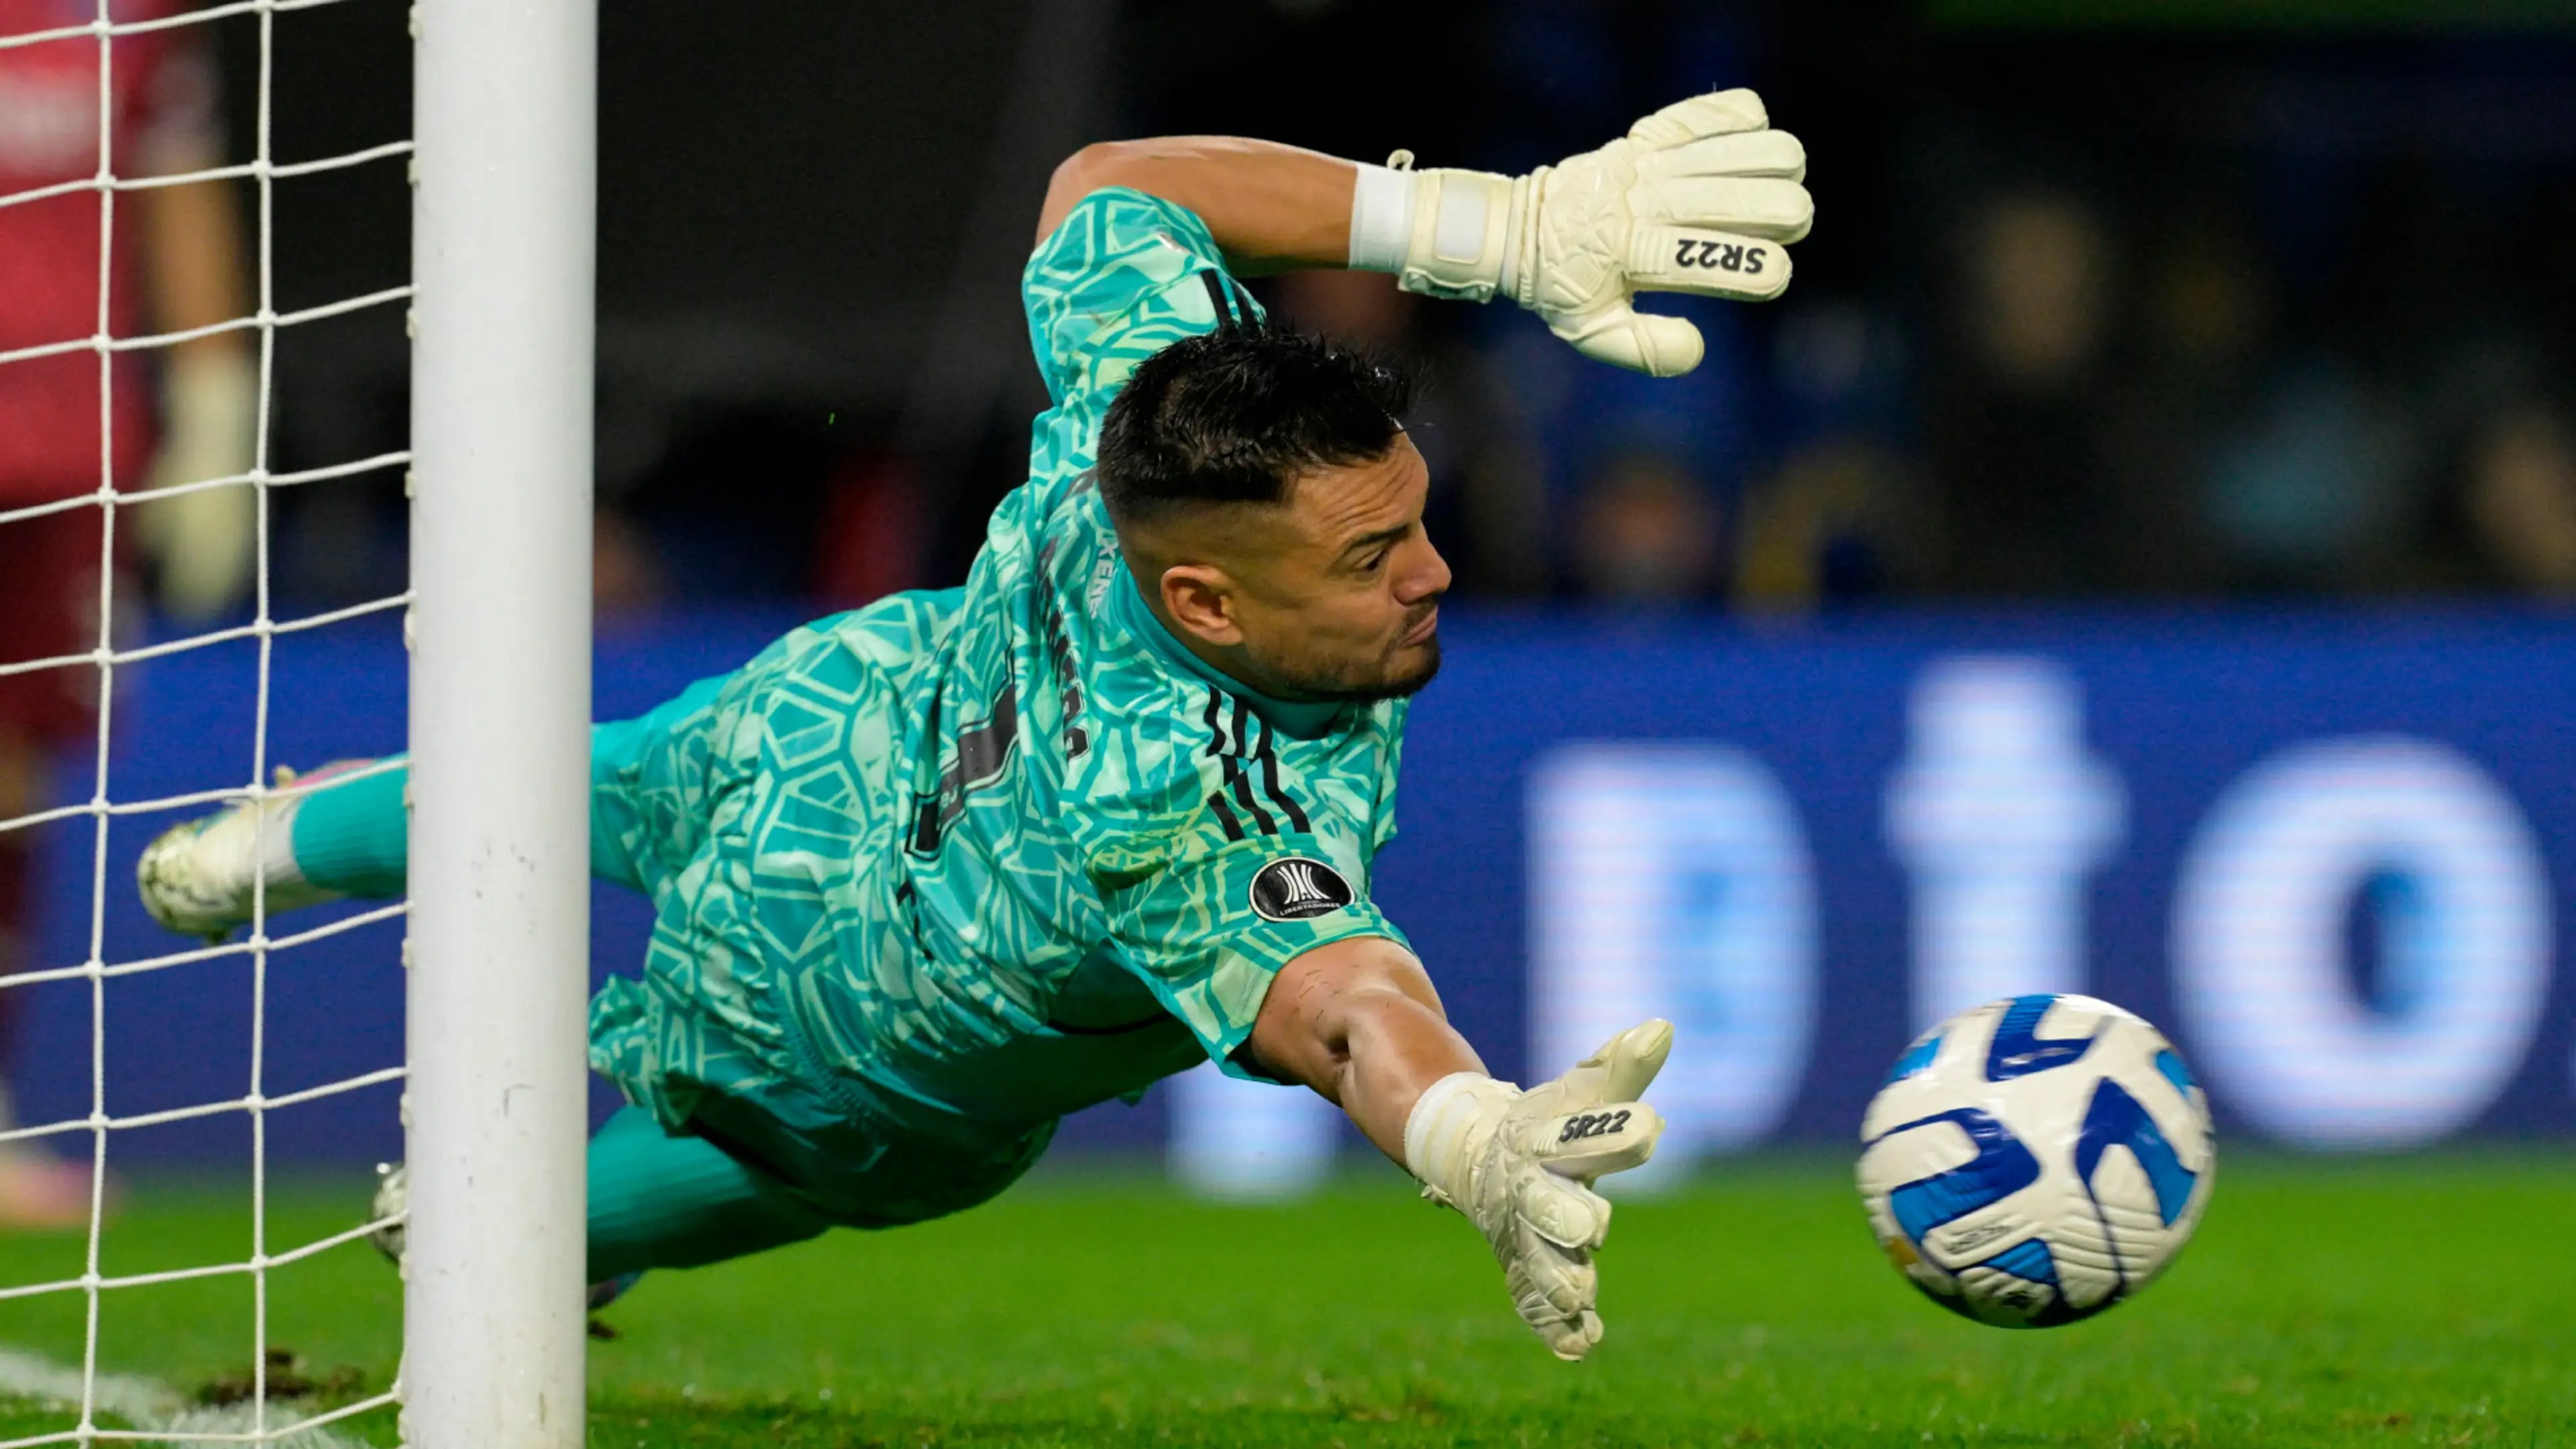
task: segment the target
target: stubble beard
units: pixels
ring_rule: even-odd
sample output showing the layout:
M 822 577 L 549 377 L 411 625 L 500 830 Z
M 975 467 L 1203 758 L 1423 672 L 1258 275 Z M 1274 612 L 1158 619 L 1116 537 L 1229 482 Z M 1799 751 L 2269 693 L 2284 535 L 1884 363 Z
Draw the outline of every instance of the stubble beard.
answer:
M 1399 650 L 1382 660 L 1371 676 L 1365 678 L 1346 668 L 1326 674 L 1319 670 L 1307 677 L 1292 676 L 1286 681 L 1300 697 L 1314 700 L 1369 704 L 1394 699 L 1408 698 L 1433 682 L 1443 661 L 1436 632 L 1420 644 Z M 1421 663 L 1397 673 L 1393 661 L 1406 652 L 1419 652 Z

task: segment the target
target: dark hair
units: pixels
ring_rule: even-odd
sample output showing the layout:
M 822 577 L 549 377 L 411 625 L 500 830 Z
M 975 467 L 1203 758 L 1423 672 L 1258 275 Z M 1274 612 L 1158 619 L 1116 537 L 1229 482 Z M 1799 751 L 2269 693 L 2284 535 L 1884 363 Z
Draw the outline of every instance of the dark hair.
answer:
M 1406 371 L 1325 339 L 1270 328 L 1230 325 L 1180 341 L 1142 362 L 1110 407 L 1098 443 L 1098 481 L 1114 520 L 1147 519 L 1191 503 L 1279 503 L 1299 472 L 1381 459 L 1395 443 L 1414 385 Z

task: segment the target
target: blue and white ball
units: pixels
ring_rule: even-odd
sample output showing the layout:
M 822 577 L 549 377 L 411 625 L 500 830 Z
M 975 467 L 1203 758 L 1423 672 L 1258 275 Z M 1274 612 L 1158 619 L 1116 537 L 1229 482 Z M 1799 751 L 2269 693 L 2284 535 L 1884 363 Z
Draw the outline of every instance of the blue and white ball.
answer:
M 2145 1020 L 2106 1002 L 2078 995 L 2025 995 L 1963 1012 L 1914 1042 L 1899 1059 L 1865 1116 L 1857 1181 L 1879 1243 L 1906 1278 L 1941 1305 L 1981 1322 L 2006 1327 L 2049 1327 L 2089 1317 L 2138 1292 L 2179 1255 L 2207 1205 L 2216 1155 L 2207 1099 L 2169 1042 Z

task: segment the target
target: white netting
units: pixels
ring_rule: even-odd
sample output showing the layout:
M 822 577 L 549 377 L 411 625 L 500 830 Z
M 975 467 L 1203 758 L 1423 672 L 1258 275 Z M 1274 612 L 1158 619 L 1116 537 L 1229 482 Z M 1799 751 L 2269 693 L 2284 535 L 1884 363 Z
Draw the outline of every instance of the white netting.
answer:
M 82 1295 L 87 1307 L 74 1395 L 69 1364 L 54 1383 L 0 1381 L 0 1394 L 59 1404 L 63 1426 L 27 1437 L 0 1437 L 0 1447 L 105 1442 L 326 1442 L 317 1427 L 394 1402 L 396 1387 L 308 1416 L 271 1398 L 270 1273 L 364 1237 L 372 1223 L 297 1242 L 270 1241 L 270 1114 L 401 1080 L 402 1062 L 273 1093 L 270 1032 L 272 962 L 282 954 L 405 914 L 400 902 L 272 936 L 261 908 L 246 938 L 203 946 L 164 936 L 168 950 L 143 956 L 112 949 L 109 919 L 137 913 L 131 871 L 111 868 L 111 823 L 123 817 L 163 815 L 172 820 L 301 788 L 269 784 L 272 653 L 278 638 L 407 606 L 408 591 L 279 618 L 270 588 L 272 502 L 280 490 L 388 474 L 409 464 L 408 452 L 388 451 L 279 472 L 270 467 L 280 336 L 329 317 L 403 305 L 412 289 L 395 285 L 280 312 L 276 284 L 278 182 L 353 168 L 402 165 L 412 146 L 398 139 L 326 156 L 278 158 L 272 148 L 278 15 L 331 5 L 378 6 L 398 31 L 403 15 L 386 0 L 250 0 L 185 11 L 143 0 L 97 0 L 87 22 L 0 35 L 0 80 L 13 56 L 78 45 L 95 59 L 97 172 L 0 194 L 0 227 L 14 209 L 94 194 L 99 235 L 94 329 L 0 350 L 0 370 L 84 353 L 97 359 L 96 487 L 0 509 L 0 569 L 7 569 L 16 527 L 89 508 L 99 515 L 97 626 L 92 647 L 0 662 L 0 680 L 45 671 L 96 671 L 96 738 L 88 799 L 0 819 L 0 834 L 89 818 L 86 902 L 46 901 L 52 911 L 87 908 L 87 958 L 71 962 L 20 961 L 5 990 L 85 981 L 89 998 L 89 1109 L 87 1114 L 7 1125 L 0 1144 L 45 1143 L 71 1154 L 86 1146 L 92 1185 L 86 1259 L 78 1275 L 0 1285 L 0 1305 L 50 1295 Z M 103 1270 L 106 1189 L 121 1133 L 232 1116 L 247 1118 L 251 1232 L 238 1257 L 157 1271 L 116 1275 Z M 248 1074 L 237 1095 L 120 1115 L 110 1113 L 110 981 L 220 961 L 246 969 L 250 999 Z M 118 671 L 145 662 L 245 641 L 256 650 L 254 709 L 245 774 L 198 789 L 119 799 L 112 766 L 123 743 L 114 716 Z M 146 644 L 120 644 L 119 620 L 133 611 L 118 595 L 120 512 L 206 490 L 246 490 L 255 502 L 255 559 L 249 620 Z M 119 204 L 148 189 L 222 182 L 245 217 L 255 304 L 247 314 L 177 330 L 117 333 L 120 287 Z M 228 19 L 256 43 L 255 131 L 248 160 L 166 174 L 117 174 L 133 147 L 120 144 L 132 47 L 145 36 L 185 28 L 201 36 Z M 249 468 L 223 477 L 165 479 L 152 488 L 119 449 L 119 393 L 136 382 L 121 356 L 165 357 L 179 343 L 243 333 L 256 343 L 258 416 Z M 228 1275 L 248 1279 L 251 1312 L 243 1328 L 249 1391 L 232 1415 L 209 1415 L 135 1389 L 119 1363 L 102 1362 L 101 1331 L 126 1289 Z M 63 10 L 0 2 L 0 30 L 20 17 Z M 0 416 L 0 430 L 38 421 Z

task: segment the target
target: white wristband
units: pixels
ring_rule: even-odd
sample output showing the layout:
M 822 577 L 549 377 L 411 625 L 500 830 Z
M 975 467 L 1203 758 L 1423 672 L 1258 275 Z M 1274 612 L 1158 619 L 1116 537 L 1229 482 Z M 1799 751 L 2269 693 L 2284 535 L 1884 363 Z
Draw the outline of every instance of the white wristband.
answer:
M 1471 1147 L 1485 1135 L 1479 1130 L 1493 1114 L 1521 1094 L 1516 1087 L 1478 1072 L 1462 1071 L 1444 1077 L 1424 1091 L 1407 1118 L 1404 1143 L 1406 1168 L 1444 1201 L 1453 1203 L 1464 1189 L 1464 1174 Z
M 1419 179 L 1413 172 L 1360 164 L 1353 197 L 1349 231 L 1349 269 L 1395 273 L 1403 270 L 1413 232 Z

